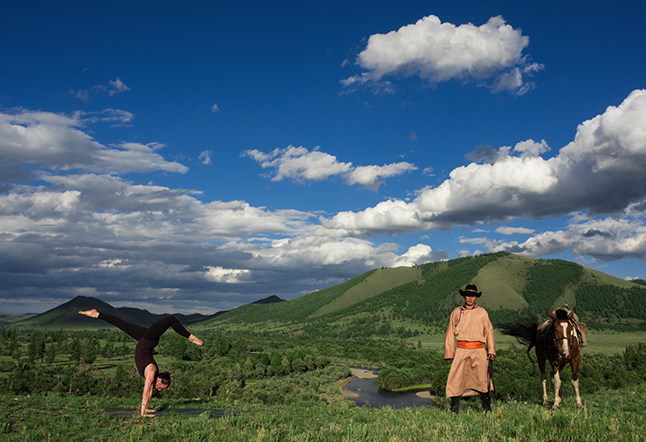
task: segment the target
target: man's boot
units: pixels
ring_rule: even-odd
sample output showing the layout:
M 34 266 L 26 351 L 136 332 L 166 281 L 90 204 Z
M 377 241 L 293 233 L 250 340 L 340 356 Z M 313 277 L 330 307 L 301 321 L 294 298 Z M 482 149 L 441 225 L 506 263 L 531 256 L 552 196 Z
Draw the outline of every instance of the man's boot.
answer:
M 480 397 L 482 404 L 483 410 L 486 412 L 491 412 L 491 401 L 490 394 L 488 393 L 480 393 Z
M 454 397 L 451 397 L 451 411 L 456 414 L 458 414 L 459 410 L 460 401 L 460 397 L 458 396 Z

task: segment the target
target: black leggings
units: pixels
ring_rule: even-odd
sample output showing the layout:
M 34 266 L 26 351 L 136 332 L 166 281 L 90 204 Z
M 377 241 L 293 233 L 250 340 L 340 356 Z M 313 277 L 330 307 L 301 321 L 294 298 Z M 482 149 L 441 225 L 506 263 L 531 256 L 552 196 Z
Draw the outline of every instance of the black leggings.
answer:
M 191 335 L 182 325 L 176 317 L 171 315 L 165 317 L 153 324 L 148 328 L 126 322 L 116 316 L 103 313 L 99 313 L 98 318 L 116 326 L 137 341 L 143 337 L 150 341 L 155 341 L 170 327 L 172 327 L 174 331 L 187 338 Z

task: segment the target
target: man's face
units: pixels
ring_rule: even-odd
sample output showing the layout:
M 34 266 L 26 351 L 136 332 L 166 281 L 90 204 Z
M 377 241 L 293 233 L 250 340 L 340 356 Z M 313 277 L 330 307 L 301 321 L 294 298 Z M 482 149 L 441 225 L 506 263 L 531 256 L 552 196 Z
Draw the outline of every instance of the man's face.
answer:
M 465 303 L 467 306 L 468 307 L 473 307 L 476 301 L 476 296 L 468 296 L 468 295 L 464 297 L 465 299 Z

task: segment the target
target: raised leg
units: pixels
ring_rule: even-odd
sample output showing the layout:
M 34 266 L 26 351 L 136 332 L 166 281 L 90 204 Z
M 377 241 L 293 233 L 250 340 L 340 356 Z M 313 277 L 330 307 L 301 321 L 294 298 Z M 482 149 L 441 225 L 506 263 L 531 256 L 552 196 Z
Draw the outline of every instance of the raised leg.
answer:
M 156 340 L 169 328 L 173 328 L 173 330 L 182 336 L 186 337 L 190 342 L 196 345 L 202 345 L 203 343 L 200 339 L 188 332 L 175 316 L 169 315 L 158 321 L 147 329 L 143 336 L 145 338 L 151 340 Z
M 94 318 L 97 318 L 107 322 L 117 327 L 126 333 L 134 339 L 139 340 L 143 335 L 147 328 L 137 325 L 128 323 L 124 321 L 116 316 L 98 312 L 96 309 L 87 310 L 87 311 L 79 311 L 79 314 Z

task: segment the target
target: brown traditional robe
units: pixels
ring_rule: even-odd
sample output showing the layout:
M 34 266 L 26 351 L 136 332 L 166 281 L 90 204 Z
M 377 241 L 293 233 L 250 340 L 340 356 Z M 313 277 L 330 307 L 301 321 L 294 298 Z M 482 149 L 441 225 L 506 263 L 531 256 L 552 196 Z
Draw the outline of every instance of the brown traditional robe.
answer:
M 444 351 L 444 359 L 453 359 L 446 387 L 446 397 L 466 396 L 493 391 L 493 384 L 488 374 L 488 365 L 487 354 L 495 354 L 495 341 L 493 327 L 485 309 L 476 305 L 473 309 L 467 309 L 463 306 L 456 308 L 451 314 L 445 338 Z M 459 341 L 482 342 L 486 348 L 473 349 L 455 348 L 455 339 Z

